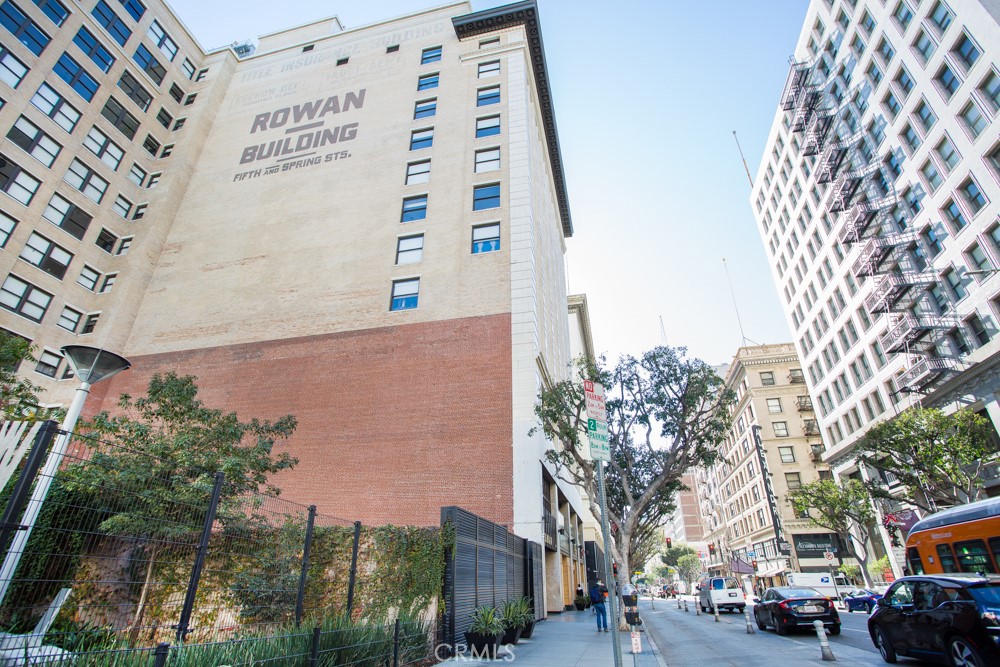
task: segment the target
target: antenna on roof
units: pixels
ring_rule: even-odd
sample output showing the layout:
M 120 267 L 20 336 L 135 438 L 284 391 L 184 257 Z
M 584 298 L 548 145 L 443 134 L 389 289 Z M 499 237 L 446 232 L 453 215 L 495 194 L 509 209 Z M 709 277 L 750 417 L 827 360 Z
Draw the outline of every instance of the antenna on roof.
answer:
M 753 181 L 746 161 L 735 130 L 733 130 L 732 133 L 736 142 L 741 158 L 751 188 L 753 188 Z
M 731 294 L 742 339 L 742 345 L 745 346 L 748 341 L 759 346 L 760 344 L 745 336 L 737 303 L 731 279 L 728 270 L 728 266 L 725 258 L 722 258 Z

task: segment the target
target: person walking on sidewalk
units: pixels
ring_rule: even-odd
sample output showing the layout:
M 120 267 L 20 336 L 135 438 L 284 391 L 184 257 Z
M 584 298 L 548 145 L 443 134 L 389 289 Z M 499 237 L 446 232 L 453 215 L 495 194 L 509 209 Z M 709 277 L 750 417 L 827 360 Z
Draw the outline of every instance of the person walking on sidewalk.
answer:
M 592 605 L 595 611 L 597 623 L 597 632 L 608 632 L 608 627 L 605 601 L 608 591 L 601 581 L 597 580 L 591 587 L 589 592 Z

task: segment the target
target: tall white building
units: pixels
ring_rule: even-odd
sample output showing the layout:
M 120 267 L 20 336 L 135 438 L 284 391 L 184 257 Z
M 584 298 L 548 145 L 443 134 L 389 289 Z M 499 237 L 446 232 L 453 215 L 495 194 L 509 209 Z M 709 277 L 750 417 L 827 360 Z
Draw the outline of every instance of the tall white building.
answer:
M 1000 6 L 974 0 L 814 0 L 810 5 L 753 188 L 751 203 L 815 403 L 827 450 L 823 456 L 838 476 L 864 476 L 851 459 L 852 448 L 871 423 L 887 418 L 915 403 L 945 407 L 968 405 L 1000 424 L 1000 365 L 998 323 L 1000 316 L 1000 183 L 1000 124 L 992 122 L 1000 110 Z

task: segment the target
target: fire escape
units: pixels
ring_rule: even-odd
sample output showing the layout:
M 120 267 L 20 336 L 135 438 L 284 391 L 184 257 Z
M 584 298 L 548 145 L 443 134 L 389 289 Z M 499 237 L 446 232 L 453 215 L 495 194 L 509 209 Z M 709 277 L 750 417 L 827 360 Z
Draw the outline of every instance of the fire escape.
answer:
M 816 182 L 829 185 L 832 191 L 827 202 L 828 212 L 840 215 L 842 223 L 837 239 L 844 245 L 859 245 L 859 256 L 850 270 L 860 283 L 870 279 L 875 285 L 864 303 L 873 318 L 888 317 L 889 327 L 878 339 L 884 353 L 906 354 L 908 362 L 906 371 L 893 380 L 898 392 L 924 392 L 953 368 L 953 361 L 936 357 L 936 343 L 954 323 L 951 318 L 937 315 L 927 290 L 934 282 L 934 273 L 923 258 L 927 254 L 912 228 L 908 207 L 897 195 L 892 174 L 878 148 L 881 140 L 859 123 L 865 109 L 858 109 L 856 93 L 869 85 L 850 86 L 851 61 L 832 71 L 833 54 L 821 53 L 814 62 L 792 62 L 782 99 L 782 108 L 792 113 L 791 131 L 804 133 L 803 155 L 819 156 L 815 166 Z

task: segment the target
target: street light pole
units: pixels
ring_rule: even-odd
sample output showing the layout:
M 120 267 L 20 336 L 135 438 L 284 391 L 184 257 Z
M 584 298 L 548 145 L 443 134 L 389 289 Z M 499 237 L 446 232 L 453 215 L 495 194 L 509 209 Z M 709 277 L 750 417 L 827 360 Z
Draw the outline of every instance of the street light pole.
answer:
M 0 605 L 2 605 L 13 581 L 16 570 L 23 554 L 53 480 L 59 469 L 92 384 L 128 369 L 132 365 L 126 359 L 116 354 L 92 347 L 75 345 L 65 347 L 61 350 L 67 358 L 75 374 L 81 381 L 60 428 L 60 432 L 41 472 L 38 477 L 20 524 L 24 528 L 17 532 L 0 569 Z

